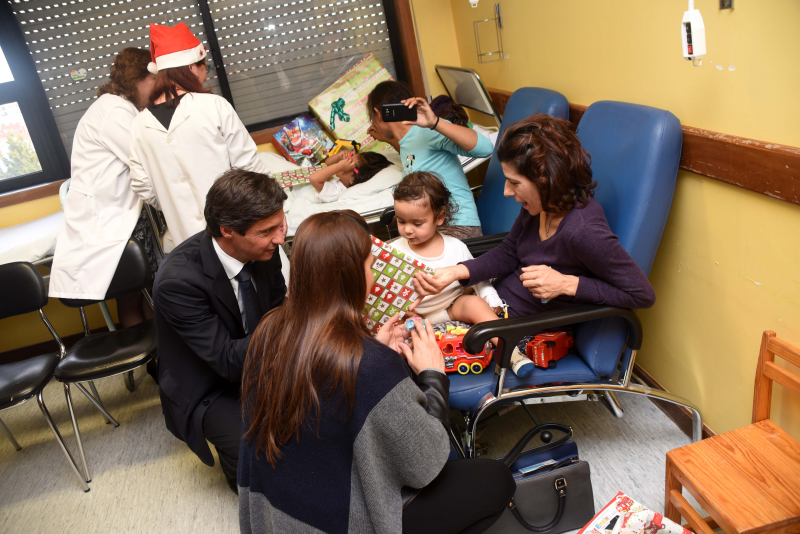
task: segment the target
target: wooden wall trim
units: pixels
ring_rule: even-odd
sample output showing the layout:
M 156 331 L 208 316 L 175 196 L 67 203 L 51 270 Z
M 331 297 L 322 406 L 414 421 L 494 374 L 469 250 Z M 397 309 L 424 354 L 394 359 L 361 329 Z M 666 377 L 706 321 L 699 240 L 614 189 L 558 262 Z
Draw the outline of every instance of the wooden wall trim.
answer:
M 57 195 L 61 186 L 65 180 L 60 180 L 54 182 L 7 193 L 0 195 L 0 208 L 6 207 L 51 196 Z
M 683 130 L 683 146 L 680 163 L 680 168 L 730 184 L 796 204 L 800 204 L 800 148 L 740 137 L 684 125 Z M 487 88 L 497 110 L 502 115 L 506 105 L 512 93 L 504 90 Z M 586 106 L 569 103 L 569 121 L 577 125 L 586 109 Z
M 405 63 L 407 80 L 413 94 L 416 96 L 426 97 L 426 93 L 422 67 L 420 59 L 410 2 L 410 0 L 393 0 L 395 9 L 395 13 L 399 30 Z

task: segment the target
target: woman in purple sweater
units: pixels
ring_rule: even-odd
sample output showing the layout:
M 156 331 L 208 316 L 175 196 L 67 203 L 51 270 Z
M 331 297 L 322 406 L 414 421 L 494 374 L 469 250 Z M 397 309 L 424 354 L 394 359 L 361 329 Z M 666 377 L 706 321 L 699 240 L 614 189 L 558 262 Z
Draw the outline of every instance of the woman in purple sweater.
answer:
M 436 294 L 457 279 L 466 287 L 494 278 L 498 293 L 508 306 L 509 317 L 573 307 L 582 304 L 607 305 L 628 308 L 648 308 L 654 304 L 655 294 L 644 273 L 622 246 L 610 229 L 601 206 L 593 197 L 596 184 L 592 179 L 589 156 L 566 121 L 539 114 L 511 125 L 500 139 L 497 151 L 506 179 L 504 194 L 522 204 L 522 209 L 507 237 L 500 245 L 476 259 L 464 262 L 452 267 L 437 269 L 434 277 L 420 273 L 415 282 L 421 296 Z

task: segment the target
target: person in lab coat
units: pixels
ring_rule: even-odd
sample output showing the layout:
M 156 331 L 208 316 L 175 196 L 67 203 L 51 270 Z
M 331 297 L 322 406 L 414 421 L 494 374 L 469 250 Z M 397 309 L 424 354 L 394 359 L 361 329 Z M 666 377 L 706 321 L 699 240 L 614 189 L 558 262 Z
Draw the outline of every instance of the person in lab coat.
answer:
M 130 141 L 132 189 L 145 201 L 163 211 L 168 230 L 164 237 L 164 251 L 168 252 L 188 238 L 203 230 L 207 226 L 203 215 L 206 196 L 212 184 L 226 171 L 235 167 L 264 174 L 269 171 L 257 155 L 256 145 L 230 103 L 202 87 L 207 77 L 207 54 L 203 45 L 183 22 L 173 27 L 151 24 L 150 29 L 152 62 L 149 66 L 152 72 L 157 72 L 156 84 L 147 107 L 135 121 Z M 288 262 L 281 248 L 282 261 L 288 280 Z
M 151 56 L 148 51 L 135 48 L 126 48 L 117 55 L 111 67 L 109 81 L 98 89 L 98 98 L 87 110 L 79 122 L 73 139 L 70 187 L 65 201 L 63 222 L 58 235 L 50 277 L 49 296 L 58 298 L 89 299 L 99 300 L 104 298 L 126 243 L 132 235 L 147 236 L 142 201 L 131 189 L 129 162 L 131 129 L 139 111 L 146 106 L 156 77 L 146 69 Z M 148 305 L 143 305 L 141 293 L 118 299 L 118 311 L 122 326 L 132 326 L 153 315 Z M 155 256 L 150 239 L 139 240 L 147 250 L 152 267 L 155 273 Z

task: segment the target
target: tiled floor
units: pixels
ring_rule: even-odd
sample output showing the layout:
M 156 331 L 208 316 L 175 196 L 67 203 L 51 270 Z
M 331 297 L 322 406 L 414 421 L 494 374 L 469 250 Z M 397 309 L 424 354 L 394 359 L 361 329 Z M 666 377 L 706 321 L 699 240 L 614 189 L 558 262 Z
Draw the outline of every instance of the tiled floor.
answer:
M 22 533 L 101 532 L 227 533 L 239 531 L 237 497 L 228 489 L 218 466 L 210 469 L 164 428 L 156 384 L 142 371 L 137 371 L 137 390 L 129 394 L 119 376 L 96 383 L 102 399 L 121 425 L 118 429 L 106 424 L 101 416 L 80 393 L 72 389 L 92 479 L 90 493 L 82 493 L 34 400 L 0 414 L 24 449 L 17 453 L 4 436 L 0 434 L 0 532 L 8 534 Z M 627 414 L 620 420 L 614 418 L 600 402 L 577 402 L 530 406 L 537 421 L 557 421 L 573 426 L 582 459 L 590 461 L 596 505 L 599 509 L 621 489 L 654 510 L 663 510 L 665 452 L 690 442 L 664 414 L 646 399 L 632 396 L 618 397 Z M 533 423 L 521 407 L 502 415 L 487 419 L 479 443 L 487 445 L 487 456 L 501 456 Z M 60 383 L 52 382 L 45 390 L 45 400 L 70 449 L 78 455 Z

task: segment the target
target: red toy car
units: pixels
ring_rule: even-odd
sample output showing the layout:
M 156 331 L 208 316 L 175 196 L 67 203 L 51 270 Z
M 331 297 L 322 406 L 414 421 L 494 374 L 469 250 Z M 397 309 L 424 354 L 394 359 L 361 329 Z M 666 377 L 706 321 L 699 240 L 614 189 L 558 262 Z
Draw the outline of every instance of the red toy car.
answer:
M 440 348 L 444 357 L 446 372 L 458 372 L 459 374 L 466 375 L 471 371 L 476 374 L 482 372 L 491 362 L 492 356 L 494 351 L 491 343 L 487 342 L 483 350 L 477 355 L 468 354 L 464 349 L 463 344 L 463 339 L 468 330 L 460 327 L 458 327 L 445 333 L 437 332 L 435 334 Z
M 547 332 L 536 335 L 526 346 L 526 356 L 537 366 L 544 368 L 555 368 L 557 361 L 564 357 L 574 346 L 574 340 L 573 336 L 566 332 Z

